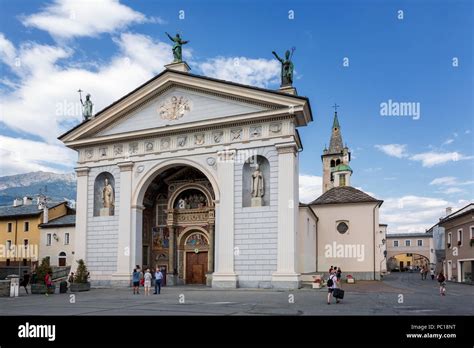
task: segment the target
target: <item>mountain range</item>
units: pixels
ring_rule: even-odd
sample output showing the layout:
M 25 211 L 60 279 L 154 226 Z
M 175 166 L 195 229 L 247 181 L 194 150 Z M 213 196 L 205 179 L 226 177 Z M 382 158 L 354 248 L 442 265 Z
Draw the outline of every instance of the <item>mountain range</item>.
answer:
M 39 171 L 21 174 L 0 177 L 0 205 L 12 205 L 15 198 L 22 198 L 25 196 L 36 197 L 40 194 L 46 195 L 49 201 L 76 200 L 76 177 L 75 173 L 70 173 L 62 174 Z

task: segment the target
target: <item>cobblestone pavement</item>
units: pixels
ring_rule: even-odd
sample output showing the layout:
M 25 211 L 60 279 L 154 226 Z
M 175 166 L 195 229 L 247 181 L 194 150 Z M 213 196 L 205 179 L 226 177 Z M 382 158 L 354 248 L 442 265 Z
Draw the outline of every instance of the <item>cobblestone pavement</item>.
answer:
M 474 315 L 474 286 L 452 283 L 447 284 L 447 296 L 440 297 L 437 282 L 430 279 L 422 281 L 418 274 L 402 273 L 393 273 L 380 282 L 374 281 L 361 281 L 354 284 L 343 284 L 345 299 L 339 304 L 326 305 L 327 289 L 312 289 L 305 287 L 301 289 L 288 291 L 261 289 L 220 290 L 194 286 L 164 287 L 161 295 L 144 296 L 142 289 L 139 295 L 133 295 L 131 289 L 93 289 L 89 292 L 75 293 L 73 298 L 70 293 L 46 296 L 42 295 L 26 295 L 23 288 L 19 298 L 0 298 L 0 315 L 186 315 Z

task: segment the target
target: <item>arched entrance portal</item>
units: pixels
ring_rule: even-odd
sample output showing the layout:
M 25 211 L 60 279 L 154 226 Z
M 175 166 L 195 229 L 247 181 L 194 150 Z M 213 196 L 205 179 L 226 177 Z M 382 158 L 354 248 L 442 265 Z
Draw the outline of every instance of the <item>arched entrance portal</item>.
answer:
M 164 170 L 153 179 L 146 189 L 143 200 L 142 245 L 142 263 L 144 267 L 159 268 L 166 274 L 165 279 L 167 285 L 188 284 L 207 284 L 211 281 L 208 275 L 214 271 L 215 196 L 213 188 L 207 177 L 200 171 L 194 167 L 183 165 L 178 165 Z
M 387 269 L 390 271 L 401 271 L 399 272 L 411 271 L 425 267 L 430 267 L 429 259 L 425 256 L 420 254 L 412 253 L 402 253 L 393 256 L 388 259 L 387 264 L 388 262 Z

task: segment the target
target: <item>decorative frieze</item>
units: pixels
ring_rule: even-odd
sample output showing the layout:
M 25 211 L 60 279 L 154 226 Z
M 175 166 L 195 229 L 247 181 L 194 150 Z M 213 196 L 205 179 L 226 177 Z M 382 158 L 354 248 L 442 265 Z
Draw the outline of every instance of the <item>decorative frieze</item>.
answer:
M 191 149 L 203 146 L 209 147 L 216 145 L 224 145 L 232 143 L 244 142 L 293 134 L 294 128 L 291 124 L 291 120 L 282 120 L 259 124 L 249 124 L 244 126 L 231 128 L 225 128 L 217 130 L 213 129 L 196 133 L 169 135 L 162 137 L 152 138 L 110 145 L 100 145 L 95 148 L 87 148 L 80 150 L 80 163 L 95 161 L 99 161 L 105 159 L 109 160 L 117 158 L 128 158 L 132 156 L 141 156 L 149 154 L 186 149 Z M 208 165 L 214 166 L 215 163 Z

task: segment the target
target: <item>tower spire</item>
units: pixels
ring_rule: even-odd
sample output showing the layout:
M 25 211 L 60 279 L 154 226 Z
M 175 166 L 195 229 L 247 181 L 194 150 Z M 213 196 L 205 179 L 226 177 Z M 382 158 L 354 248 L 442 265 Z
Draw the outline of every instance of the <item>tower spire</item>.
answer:
M 336 104 L 334 104 L 333 108 L 335 109 L 333 122 L 331 138 L 330 140 L 329 153 L 334 154 L 339 153 L 343 150 L 344 146 L 343 144 L 341 131 L 337 113 L 337 108 L 340 107 Z

